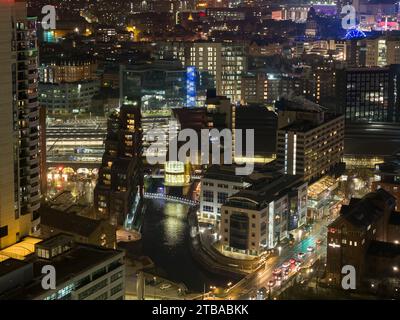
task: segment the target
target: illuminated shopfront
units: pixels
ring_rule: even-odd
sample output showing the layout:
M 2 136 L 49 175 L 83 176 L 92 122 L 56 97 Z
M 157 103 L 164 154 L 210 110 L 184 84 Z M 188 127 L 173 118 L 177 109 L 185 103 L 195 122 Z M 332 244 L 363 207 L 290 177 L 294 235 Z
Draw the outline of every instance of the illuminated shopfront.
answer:
M 325 176 L 313 184 L 308 187 L 308 207 L 307 218 L 312 221 L 316 219 L 331 215 L 335 215 L 341 207 L 342 200 L 337 194 L 337 190 L 339 186 L 338 180 L 330 176 Z

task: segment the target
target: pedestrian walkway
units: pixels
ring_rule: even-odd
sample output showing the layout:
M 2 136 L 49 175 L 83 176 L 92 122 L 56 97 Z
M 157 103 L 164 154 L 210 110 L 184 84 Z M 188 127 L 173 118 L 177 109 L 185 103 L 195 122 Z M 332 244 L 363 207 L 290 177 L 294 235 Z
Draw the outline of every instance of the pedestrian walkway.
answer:
M 181 203 L 182 204 L 186 204 L 192 206 L 197 206 L 199 203 L 190 199 L 175 196 L 167 195 L 159 193 L 150 193 L 146 192 L 145 194 L 144 192 L 144 198 L 147 199 L 154 199 L 167 200 L 173 202 Z

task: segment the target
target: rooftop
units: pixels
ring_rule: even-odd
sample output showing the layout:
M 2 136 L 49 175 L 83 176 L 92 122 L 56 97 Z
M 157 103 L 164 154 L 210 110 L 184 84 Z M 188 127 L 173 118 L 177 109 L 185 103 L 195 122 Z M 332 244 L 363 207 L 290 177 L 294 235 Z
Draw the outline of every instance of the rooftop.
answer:
M 273 163 L 269 163 L 262 166 L 256 166 L 253 171 L 250 175 L 244 176 L 236 175 L 235 169 L 241 167 L 234 165 L 213 165 L 208 168 L 204 175 L 204 179 L 212 179 L 216 180 L 236 182 L 240 183 L 243 182 L 247 182 L 253 184 L 257 184 L 257 182 L 263 182 L 267 179 L 270 179 L 278 175 L 276 168 Z
M 173 71 L 186 72 L 186 69 L 182 67 L 181 63 L 179 61 L 173 60 L 158 60 L 154 61 L 144 61 L 133 64 L 131 64 L 126 67 L 126 71 L 147 72 L 151 70 L 154 71 Z
M 110 249 L 84 244 L 77 244 L 68 251 L 61 254 L 50 260 L 51 265 L 53 265 L 57 271 L 56 274 L 56 282 L 58 287 L 70 280 L 87 271 L 88 271 L 101 263 L 113 258 L 116 258 L 123 253 L 123 251 Z M 21 289 L 14 292 L 6 298 L 17 299 L 33 299 L 43 294 L 44 291 L 41 285 L 42 267 L 49 264 L 48 260 L 38 258 L 33 264 L 35 281 Z M 46 243 L 56 241 L 56 238 L 67 235 L 60 234 L 48 239 L 41 243 L 46 248 Z
M 64 212 L 44 206 L 40 207 L 41 224 L 61 230 L 68 233 L 81 235 L 87 237 L 91 235 L 102 223 L 102 221 L 98 220 L 91 219 L 73 214 Z
M 12 258 L 18 260 L 24 260 L 29 256 L 35 252 L 35 245 L 44 240 L 37 238 L 28 236 L 21 241 L 4 249 L 0 251 L 0 262 L 9 259 L 7 258 Z
M 276 108 L 279 110 L 303 111 L 318 113 L 322 112 L 326 110 L 326 108 L 322 106 L 304 98 L 305 97 L 289 95 L 288 96 L 284 96 L 279 100 L 276 103 Z
M 366 228 L 373 223 L 379 220 L 385 213 L 388 208 L 394 209 L 395 199 L 393 196 L 383 189 L 378 190 L 370 193 L 365 196 L 361 199 L 352 198 L 349 205 L 343 205 L 341 209 L 341 214 L 331 225 L 333 226 L 340 222 L 343 218 L 351 224 L 356 227 L 361 228 Z
M 257 204 L 258 206 L 263 207 L 275 199 L 281 196 L 285 193 L 291 188 L 297 185 L 304 183 L 301 176 L 285 175 L 277 173 L 275 175 L 264 179 L 264 181 L 258 181 L 258 183 L 254 184 L 250 187 L 237 193 L 229 198 L 226 205 L 235 207 L 236 203 L 235 200 L 241 200 L 246 199 Z
M 324 117 L 322 121 L 320 123 L 318 122 L 307 120 L 296 120 L 292 123 L 280 129 L 280 130 L 289 131 L 303 132 L 305 133 L 315 129 L 319 127 L 324 124 L 328 123 L 341 117 L 343 117 L 343 115 L 338 115 L 330 113 L 324 113 Z
M 9 273 L 19 269 L 25 266 L 29 263 L 15 259 L 10 258 L 4 261 L 0 261 L 0 278 L 3 276 L 8 274 Z

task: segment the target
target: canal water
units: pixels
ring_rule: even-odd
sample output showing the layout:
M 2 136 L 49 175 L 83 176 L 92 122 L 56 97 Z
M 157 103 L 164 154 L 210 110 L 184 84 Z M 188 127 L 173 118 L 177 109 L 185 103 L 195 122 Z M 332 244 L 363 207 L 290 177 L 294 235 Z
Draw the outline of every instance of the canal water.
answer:
M 146 200 L 146 212 L 144 216 L 142 230 L 142 254 L 150 257 L 154 262 L 156 266 L 166 278 L 175 282 L 183 283 L 192 291 L 203 292 L 204 286 L 208 292 L 209 286 L 224 286 L 230 280 L 211 273 L 205 270 L 194 260 L 190 251 L 190 229 L 187 218 L 189 206 L 177 203 L 168 202 L 164 200 L 151 200 Z

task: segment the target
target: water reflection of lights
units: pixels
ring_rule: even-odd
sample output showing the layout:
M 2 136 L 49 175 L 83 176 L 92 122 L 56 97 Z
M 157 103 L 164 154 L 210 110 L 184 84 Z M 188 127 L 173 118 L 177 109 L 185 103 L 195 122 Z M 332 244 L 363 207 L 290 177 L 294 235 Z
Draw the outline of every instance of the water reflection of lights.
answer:
M 164 219 L 166 219 L 164 226 L 165 228 L 164 236 L 165 244 L 170 247 L 174 247 L 179 243 L 183 241 L 184 233 L 185 235 L 184 229 L 186 225 L 185 222 L 187 211 L 187 207 L 181 204 L 175 203 L 166 203 L 164 210 L 165 215 Z

